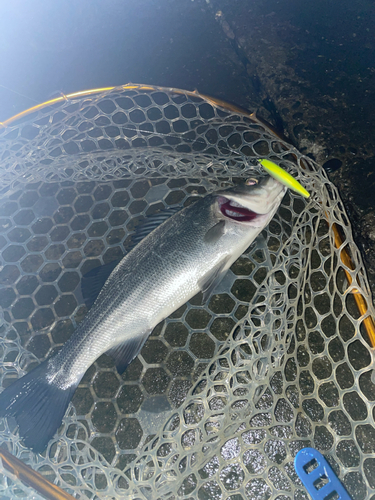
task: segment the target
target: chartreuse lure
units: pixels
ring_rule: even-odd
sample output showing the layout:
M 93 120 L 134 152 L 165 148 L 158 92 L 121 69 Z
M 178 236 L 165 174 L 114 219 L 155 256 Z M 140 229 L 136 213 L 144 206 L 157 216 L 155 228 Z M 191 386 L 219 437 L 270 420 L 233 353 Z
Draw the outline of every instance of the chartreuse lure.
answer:
M 309 192 L 293 177 L 279 166 L 271 161 L 267 159 L 260 159 L 259 162 L 268 173 L 278 181 L 286 186 L 290 189 L 301 195 L 306 198 L 309 198 L 310 196 Z

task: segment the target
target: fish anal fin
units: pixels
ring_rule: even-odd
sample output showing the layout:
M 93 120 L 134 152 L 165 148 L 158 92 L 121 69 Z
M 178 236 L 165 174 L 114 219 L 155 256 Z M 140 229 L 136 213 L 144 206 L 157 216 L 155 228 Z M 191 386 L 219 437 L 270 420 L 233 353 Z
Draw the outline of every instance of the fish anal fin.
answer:
M 111 356 L 114 360 L 118 371 L 121 375 L 125 371 L 128 366 L 132 361 L 139 353 L 152 330 L 149 330 L 144 333 L 138 336 L 135 339 L 131 339 L 124 342 L 115 346 L 107 351 L 106 353 Z
M 230 257 L 228 256 L 223 259 L 200 280 L 198 284 L 203 294 L 202 303 L 206 302 L 213 291 L 223 278 L 227 271 L 226 267 L 228 263 Z

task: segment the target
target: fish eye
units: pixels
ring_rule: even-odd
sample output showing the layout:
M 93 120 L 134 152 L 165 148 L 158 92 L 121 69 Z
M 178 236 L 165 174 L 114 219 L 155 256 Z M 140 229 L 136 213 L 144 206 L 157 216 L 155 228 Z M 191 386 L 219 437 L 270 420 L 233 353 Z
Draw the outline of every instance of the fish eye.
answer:
M 245 185 L 249 186 L 258 184 L 258 179 L 254 178 L 249 178 L 245 181 Z

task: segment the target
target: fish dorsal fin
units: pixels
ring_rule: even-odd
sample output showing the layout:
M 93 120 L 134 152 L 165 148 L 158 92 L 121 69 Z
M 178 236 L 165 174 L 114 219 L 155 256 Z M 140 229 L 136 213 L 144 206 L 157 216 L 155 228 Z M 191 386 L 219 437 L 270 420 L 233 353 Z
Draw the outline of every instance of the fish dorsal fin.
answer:
M 83 298 L 85 303 L 88 308 L 92 306 L 109 276 L 122 259 L 118 259 L 109 263 L 94 268 L 83 276 L 81 282 L 81 289 Z M 164 209 L 157 213 L 149 216 L 137 226 L 133 235 L 132 236 L 132 242 L 129 248 L 129 252 L 131 250 L 150 233 L 173 215 L 182 209 L 184 207 L 177 206 Z
M 220 282 L 223 278 L 227 271 L 226 266 L 230 257 L 227 256 L 221 260 L 215 267 L 198 282 L 198 284 L 203 294 L 202 303 L 205 303 L 208 299 L 212 292 L 215 288 Z
M 153 231 L 172 216 L 178 212 L 184 207 L 181 206 L 175 206 L 160 210 L 158 213 L 147 216 L 135 229 L 135 231 L 131 238 L 132 242 L 130 248 L 131 249 L 133 248 L 149 234 Z
M 81 289 L 83 298 L 86 305 L 89 309 L 91 307 L 96 299 L 109 276 L 114 269 L 119 263 L 123 259 L 117 259 L 105 265 L 96 267 L 91 270 L 82 277 L 81 284 Z
M 148 330 L 144 333 L 143 333 L 135 338 L 126 341 L 108 350 L 106 354 L 110 355 L 114 360 L 118 371 L 121 375 L 125 371 L 127 367 L 131 362 L 139 353 L 152 330 Z

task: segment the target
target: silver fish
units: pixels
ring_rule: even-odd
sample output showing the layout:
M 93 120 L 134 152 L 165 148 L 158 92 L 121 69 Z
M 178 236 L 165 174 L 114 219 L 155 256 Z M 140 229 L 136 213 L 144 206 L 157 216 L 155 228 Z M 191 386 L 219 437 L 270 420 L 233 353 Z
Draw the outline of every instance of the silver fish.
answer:
M 207 298 L 229 268 L 268 224 L 278 208 L 286 190 L 284 186 L 271 177 L 263 177 L 257 180 L 248 180 L 245 184 L 210 194 L 176 213 L 149 234 L 121 260 L 109 276 L 88 314 L 61 350 L 4 390 L 0 396 L 0 417 L 14 416 L 19 426 L 19 433 L 26 446 L 36 451 L 42 451 L 58 429 L 71 399 L 80 381 L 88 368 L 99 356 L 106 352 L 114 356 L 119 371 L 123 371 L 139 352 L 154 327 L 199 292 L 203 292 L 203 301 Z

